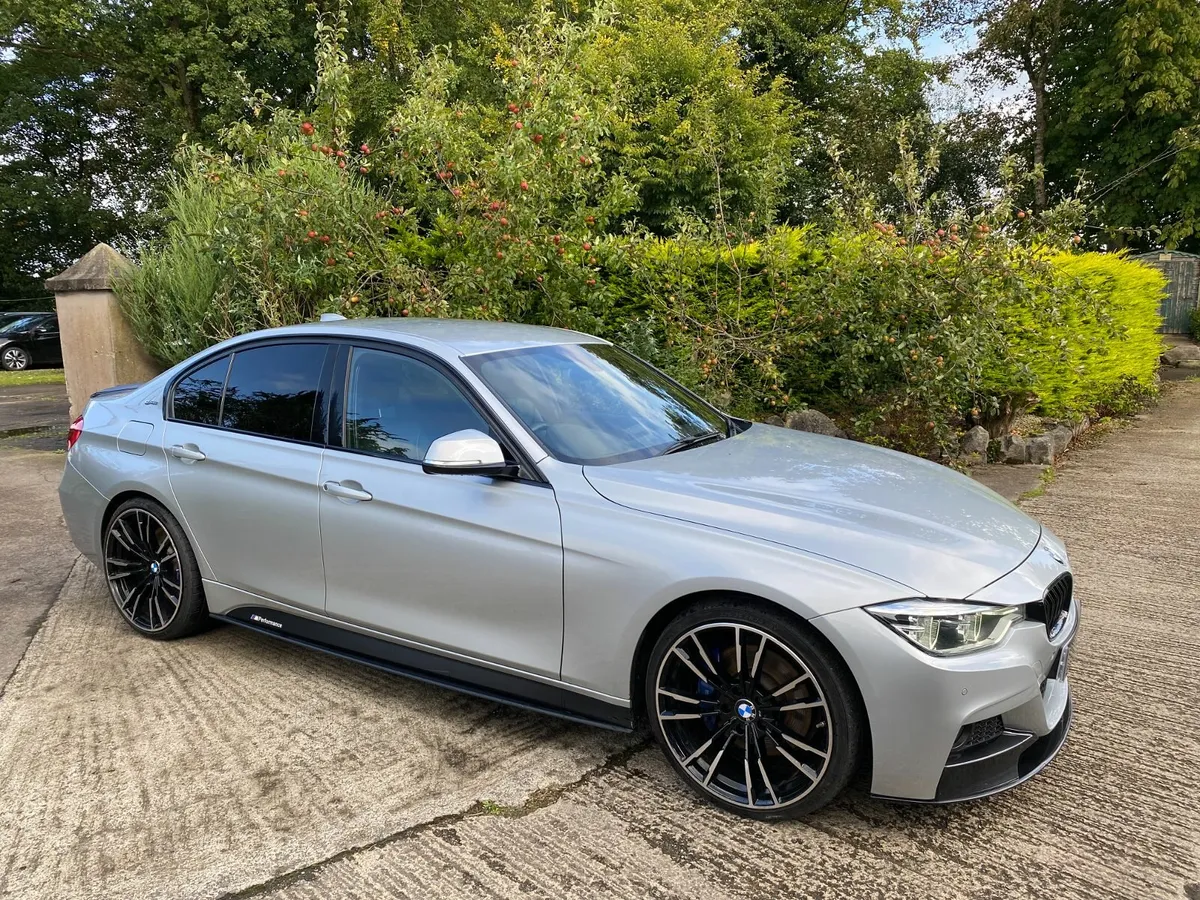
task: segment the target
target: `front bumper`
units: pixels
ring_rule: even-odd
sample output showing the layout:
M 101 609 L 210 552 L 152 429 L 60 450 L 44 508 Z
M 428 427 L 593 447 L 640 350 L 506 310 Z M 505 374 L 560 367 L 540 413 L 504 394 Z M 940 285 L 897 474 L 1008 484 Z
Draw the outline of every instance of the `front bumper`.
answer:
M 1032 777 L 1051 761 L 1065 741 L 1071 718 L 1071 702 L 1065 653 L 1079 629 L 1079 602 L 1073 597 L 1066 626 L 1051 641 L 1042 622 L 1026 620 L 1015 627 L 1000 646 L 966 656 L 943 658 L 926 654 L 862 609 L 845 610 L 812 620 L 843 657 L 857 681 L 869 719 L 872 748 L 872 793 L 883 798 L 936 803 L 973 799 L 1006 790 Z M 1024 565 L 996 584 L 1017 576 L 1020 583 L 1043 582 L 1042 589 L 1067 568 L 1063 564 L 1031 575 Z M 967 740 L 973 728 L 985 732 L 977 743 Z M 1023 594 L 1027 603 L 1038 599 L 1041 593 Z
M 1070 698 L 1057 725 L 1048 733 L 1039 738 L 1027 732 L 1006 730 L 1000 738 L 982 748 L 976 758 L 949 762 L 943 772 L 934 800 L 925 802 L 950 803 L 982 798 L 1007 790 L 1035 776 L 1051 762 L 1065 742 L 1073 712 Z

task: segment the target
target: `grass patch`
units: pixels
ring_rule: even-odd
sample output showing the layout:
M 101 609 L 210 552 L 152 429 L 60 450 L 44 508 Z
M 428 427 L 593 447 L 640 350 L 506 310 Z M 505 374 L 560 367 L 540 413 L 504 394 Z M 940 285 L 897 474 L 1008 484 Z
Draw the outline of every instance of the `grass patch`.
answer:
M 477 806 L 478 814 L 482 815 L 508 817 L 518 817 L 523 814 L 524 810 L 518 806 L 510 806 L 488 799 L 483 799 Z
M 1056 474 L 1056 470 L 1051 466 L 1049 466 L 1040 473 L 1040 482 L 1038 486 L 1021 494 L 1019 499 L 1023 501 L 1042 496 L 1046 491 L 1049 486 L 1055 480 Z
M 65 377 L 63 369 L 29 369 L 21 371 L 11 372 L 0 370 L 0 387 L 24 385 L 65 384 Z

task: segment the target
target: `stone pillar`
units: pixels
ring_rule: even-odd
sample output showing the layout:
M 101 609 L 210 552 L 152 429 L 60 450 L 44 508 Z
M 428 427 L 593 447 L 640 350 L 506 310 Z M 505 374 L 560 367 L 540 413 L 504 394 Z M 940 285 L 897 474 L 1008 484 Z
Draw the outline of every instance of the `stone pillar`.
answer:
M 115 385 L 149 380 L 162 370 L 142 349 L 125 320 L 112 287 L 117 276 L 132 264 L 107 244 L 100 243 L 64 272 L 47 280 L 46 288 L 55 294 L 66 383 L 72 419 L 80 414 L 92 393 Z

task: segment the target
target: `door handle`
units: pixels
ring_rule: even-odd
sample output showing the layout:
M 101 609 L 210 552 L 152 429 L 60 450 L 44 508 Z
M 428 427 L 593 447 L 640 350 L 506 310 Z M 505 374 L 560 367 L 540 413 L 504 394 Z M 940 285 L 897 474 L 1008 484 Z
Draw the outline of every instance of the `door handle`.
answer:
M 170 447 L 168 452 L 173 456 L 181 460 L 196 461 L 201 461 L 206 459 L 206 454 L 193 446 L 177 445 Z
M 335 481 L 327 481 L 322 484 L 322 490 L 331 495 L 341 498 L 359 501 L 369 501 L 373 499 L 373 495 L 369 492 L 360 488 L 351 487 Z

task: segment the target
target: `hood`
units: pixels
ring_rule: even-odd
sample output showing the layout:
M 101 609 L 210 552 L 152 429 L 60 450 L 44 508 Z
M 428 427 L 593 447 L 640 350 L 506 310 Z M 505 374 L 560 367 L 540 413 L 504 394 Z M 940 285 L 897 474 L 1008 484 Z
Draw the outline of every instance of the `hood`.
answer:
M 994 492 L 952 469 L 911 456 L 856 442 L 757 424 L 735 437 L 669 455 L 616 465 L 584 467 L 585 475 L 598 493 L 615 503 L 635 509 L 752 536 L 823 556 L 882 576 L 928 596 L 962 599 L 1014 569 L 1032 552 L 1042 532 L 1039 524 Z

